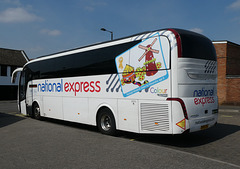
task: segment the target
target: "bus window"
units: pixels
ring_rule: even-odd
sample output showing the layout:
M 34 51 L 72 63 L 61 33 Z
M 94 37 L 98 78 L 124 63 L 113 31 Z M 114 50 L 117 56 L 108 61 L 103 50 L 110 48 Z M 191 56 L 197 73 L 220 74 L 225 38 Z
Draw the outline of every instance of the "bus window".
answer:
M 211 41 L 206 37 L 202 35 L 192 32 L 179 29 L 176 29 L 179 34 L 181 38 L 182 52 L 182 56 L 180 57 L 187 58 L 191 58 L 200 59 L 211 60 L 216 61 L 216 54 L 214 46 L 213 46 Z

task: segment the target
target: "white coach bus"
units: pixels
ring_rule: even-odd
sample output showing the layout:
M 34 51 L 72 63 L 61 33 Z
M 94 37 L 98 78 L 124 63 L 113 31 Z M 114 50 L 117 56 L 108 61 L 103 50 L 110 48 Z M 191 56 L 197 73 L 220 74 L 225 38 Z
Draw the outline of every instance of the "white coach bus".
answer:
M 217 124 L 218 109 L 217 86 L 217 66 L 215 49 L 211 41 L 203 35 L 188 31 L 179 29 L 166 29 L 150 32 L 146 32 L 128 37 L 62 52 L 38 58 L 27 63 L 22 69 L 18 69 L 13 73 L 13 77 L 19 71 L 21 71 L 19 86 L 19 108 L 21 113 L 25 115 L 29 115 L 37 119 L 45 117 L 69 121 L 98 126 L 101 133 L 111 135 L 115 134 L 116 130 L 128 131 L 138 133 L 167 134 L 178 134 L 202 130 Z

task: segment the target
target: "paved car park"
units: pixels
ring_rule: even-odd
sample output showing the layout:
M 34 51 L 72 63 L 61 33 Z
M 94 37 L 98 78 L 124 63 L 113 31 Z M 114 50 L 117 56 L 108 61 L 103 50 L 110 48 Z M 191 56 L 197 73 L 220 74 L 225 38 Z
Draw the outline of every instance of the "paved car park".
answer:
M 221 107 L 219 114 L 218 125 L 210 129 L 186 135 L 143 135 L 124 132 L 119 132 L 117 137 L 106 136 L 99 133 L 96 127 L 49 119 L 45 119 L 42 121 L 35 120 L 17 113 L 17 106 L 15 101 L 0 102 L 0 168 L 6 169 L 11 168 L 107 168 L 201 168 L 240 168 L 240 111 L 234 107 Z

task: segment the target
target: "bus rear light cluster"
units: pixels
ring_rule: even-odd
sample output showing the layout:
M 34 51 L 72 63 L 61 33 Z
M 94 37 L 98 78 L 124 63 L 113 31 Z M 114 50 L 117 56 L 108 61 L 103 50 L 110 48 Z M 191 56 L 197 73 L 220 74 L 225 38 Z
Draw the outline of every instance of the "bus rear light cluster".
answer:
M 187 110 L 185 104 L 183 100 L 179 98 L 167 98 L 167 100 L 171 101 L 175 101 L 179 102 L 182 108 L 185 119 L 189 120 L 188 119 L 188 117 Z

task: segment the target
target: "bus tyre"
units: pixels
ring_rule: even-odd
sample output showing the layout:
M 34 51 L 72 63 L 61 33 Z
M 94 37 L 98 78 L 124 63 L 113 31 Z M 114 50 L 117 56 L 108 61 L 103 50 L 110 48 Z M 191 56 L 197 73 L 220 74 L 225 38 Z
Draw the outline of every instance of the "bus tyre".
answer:
M 97 117 L 97 125 L 99 130 L 102 134 L 111 135 L 112 135 L 112 136 L 116 134 L 116 126 L 115 119 L 112 113 L 109 109 L 105 108 L 101 110 L 100 111 Z
M 33 105 L 33 117 L 38 120 L 41 120 L 40 109 L 39 105 L 36 103 Z

